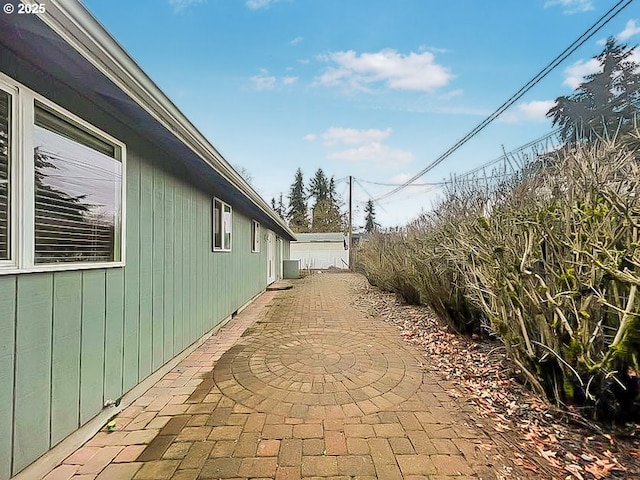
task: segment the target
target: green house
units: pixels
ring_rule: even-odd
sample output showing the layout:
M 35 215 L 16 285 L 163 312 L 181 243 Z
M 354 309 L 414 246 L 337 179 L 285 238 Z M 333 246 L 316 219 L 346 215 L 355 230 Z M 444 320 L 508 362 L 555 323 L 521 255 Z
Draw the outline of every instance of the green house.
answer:
M 130 403 L 231 316 L 281 276 L 282 259 L 289 259 L 289 243 L 296 238 L 287 226 L 162 92 L 77 0 L 58 0 L 28 13 L 17 11 L 25 6 L 14 0 L 14 14 L 0 13 L 0 480 L 28 477 L 38 465 L 59 460 L 98 430 L 118 409 L 113 402 Z

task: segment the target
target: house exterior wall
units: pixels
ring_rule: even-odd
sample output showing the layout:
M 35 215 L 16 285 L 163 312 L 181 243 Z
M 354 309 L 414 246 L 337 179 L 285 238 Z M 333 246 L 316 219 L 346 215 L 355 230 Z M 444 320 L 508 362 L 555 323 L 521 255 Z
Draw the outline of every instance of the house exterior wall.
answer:
M 278 236 L 276 242 L 276 273 L 277 279 L 283 278 L 283 270 L 284 248 L 284 239 Z
M 81 96 L 43 76 L 47 89 L 40 94 L 96 125 L 126 144 L 126 254 L 124 267 L 98 269 L 0 275 L 0 432 L 0 480 L 9 479 L 98 414 L 106 401 L 119 398 L 217 325 L 266 287 L 266 247 L 252 254 L 251 218 L 233 210 L 232 252 L 212 252 L 212 200 L 218 193 L 199 190 L 191 185 L 175 166 L 179 161 L 156 149 L 153 144 L 85 102 Z M 0 58 L 0 70 L 19 81 L 22 74 L 41 75 L 16 62 L 16 71 L 6 71 Z
M 285 260 L 290 259 L 291 249 L 291 242 L 289 241 L 284 241 L 283 252 L 283 260 Z
M 126 267 L 120 268 L 0 276 L 0 391 L 0 431 L 14 433 L 0 436 L 0 479 L 5 479 L 18 472 L 101 411 L 105 401 L 120 397 L 211 329 L 266 287 L 266 252 L 251 253 L 251 219 L 233 213 L 233 248 L 231 252 L 211 252 L 211 197 L 194 189 L 131 152 L 127 164 L 127 214 Z

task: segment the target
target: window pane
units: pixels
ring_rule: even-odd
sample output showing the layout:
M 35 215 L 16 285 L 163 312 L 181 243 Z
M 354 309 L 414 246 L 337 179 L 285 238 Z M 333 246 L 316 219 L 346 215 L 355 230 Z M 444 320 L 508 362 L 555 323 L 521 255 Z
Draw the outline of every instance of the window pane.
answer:
M 255 252 L 259 252 L 260 248 L 260 225 L 258 222 L 254 221 L 252 223 L 253 226 L 252 231 L 252 250 Z
M 214 249 L 222 249 L 222 234 L 221 230 L 222 226 L 221 215 L 221 205 L 219 201 L 214 201 Z
M 230 206 L 225 204 L 224 206 L 222 220 L 223 242 L 223 249 L 227 250 L 231 250 L 231 243 L 232 221 L 232 215 Z
M 10 234 L 10 189 L 9 181 L 10 163 L 9 165 L 11 147 L 10 143 L 11 103 L 11 98 L 9 94 L 0 90 L 0 260 L 5 260 L 9 259 L 10 244 L 9 240 Z
M 35 124 L 48 130 L 59 134 L 110 157 L 117 158 L 115 146 L 81 129 L 64 119 L 59 117 L 39 104 L 36 104 L 35 115 Z
M 56 126 L 49 122 L 45 128 L 38 126 L 34 127 L 35 199 L 35 263 L 75 262 L 107 262 L 119 260 L 119 243 L 121 215 L 122 167 L 121 162 L 88 146 L 89 133 L 64 121 L 65 132 L 50 131 Z M 76 132 L 78 140 L 71 139 Z M 96 142 L 105 142 L 96 138 Z

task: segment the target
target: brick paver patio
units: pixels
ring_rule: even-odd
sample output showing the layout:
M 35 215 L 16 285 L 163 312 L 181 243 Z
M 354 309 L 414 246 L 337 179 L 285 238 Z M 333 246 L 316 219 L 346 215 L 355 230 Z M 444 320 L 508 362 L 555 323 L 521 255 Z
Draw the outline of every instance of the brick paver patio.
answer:
M 496 450 L 490 439 L 469 425 L 456 400 L 449 397 L 442 383 L 422 371 L 423 355 L 403 341 L 396 328 L 378 319 L 368 318 L 350 306 L 345 274 L 317 274 L 295 282 L 294 290 L 266 292 L 134 403 L 118 414 L 116 430 L 111 434 L 103 430 L 48 475 L 45 480 L 276 479 L 394 479 L 498 478 L 502 468 L 490 456 Z

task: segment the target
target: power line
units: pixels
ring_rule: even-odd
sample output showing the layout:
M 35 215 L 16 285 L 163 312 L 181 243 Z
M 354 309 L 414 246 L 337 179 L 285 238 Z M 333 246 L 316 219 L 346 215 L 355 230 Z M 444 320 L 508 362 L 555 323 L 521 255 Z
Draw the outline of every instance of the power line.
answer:
M 549 133 L 520 146 L 513 150 L 504 154 L 499 157 L 484 163 L 472 169 L 455 176 L 457 180 L 470 176 L 478 172 L 501 162 L 504 162 L 508 157 L 513 156 L 523 151 L 539 145 L 559 135 L 560 129 L 555 129 Z M 453 182 L 450 180 L 445 180 L 437 182 L 413 183 L 406 185 L 406 183 L 395 183 L 377 182 L 360 179 L 360 181 L 369 184 L 381 186 L 402 186 L 413 187 L 436 186 L 444 186 Z
M 373 198 L 369 193 L 362 185 L 358 180 L 357 178 L 353 177 L 353 179 L 360 187 L 369 197 L 371 199 L 385 212 L 388 213 L 384 208 L 378 201 L 378 200 Z
M 435 160 L 413 177 L 399 186 L 377 198 L 377 200 L 383 199 L 392 195 L 405 188 L 410 184 L 440 164 L 463 145 L 476 135 L 492 122 L 545 77 L 554 69 L 588 40 L 593 36 L 634 0 L 619 0 L 614 6 L 603 15 L 568 47 L 548 64 L 544 68 L 513 95 L 492 113 Z

